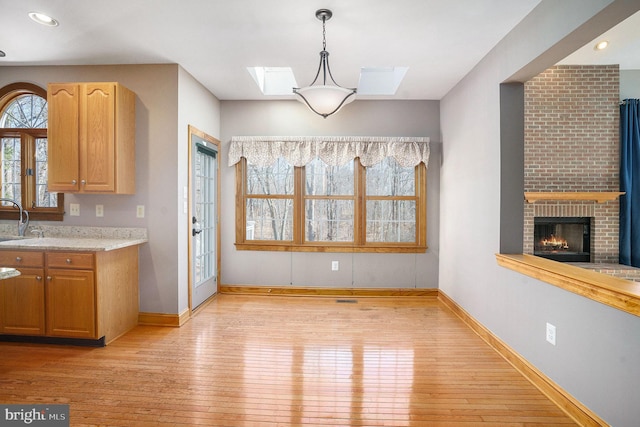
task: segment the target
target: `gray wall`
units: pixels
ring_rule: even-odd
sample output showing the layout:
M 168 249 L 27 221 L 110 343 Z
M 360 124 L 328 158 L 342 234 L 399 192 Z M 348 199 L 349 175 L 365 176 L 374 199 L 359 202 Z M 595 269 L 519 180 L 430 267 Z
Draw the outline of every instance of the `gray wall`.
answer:
M 222 145 L 222 215 L 222 260 L 221 283 L 226 285 L 293 286 L 353 288 L 437 288 L 439 253 L 439 170 L 440 152 L 439 103 L 435 101 L 369 101 L 361 100 L 348 105 L 336 115 L 325 119 L 314 114 L 297 101 L 221 101 Z M 427 253 L 411 254 L 292 253 L 286 252 L 236 251 L 235 244 L 235 168 L 226 165 L 229 142 L 232 136 L 430 136 L 431 154 L 428 169 L 428 220 Z M 334 259 L 340 262 L 340 271 L 331 271 L 331 263 Z
M 220 138 L 220 102 L 206 89 L 188 73 L 180 67 L 178 77 L 178 128 L 177 161 L 178 171 L 175 208 L 178 214 L 178 239 L 176 244 L 178 272 L 178 308 L 180 313 L 189 307 L 188 280 L 188 255 L 187 246 L 191 225 L 188 215 L 184 211 L 184 189 L 188 187 L 189 162 L 188 155 L 188 129 L 189 125 L 215 138 Z
M 620 70 L 620 99 L 636 99 L 640 98 L 640 70 Z
M 140 247 L 140 308 L 141 312 L 178 313 L 189 307 L 185 297 L 187 293 L 186 251 L 187 247 L 186 233 L 187 219 L 182 216 L 182 187 L 187 183 L 187 122 L 192 119 L 204 130 L 215 136 L 219 133 L 219 111 L 218 100 L 195 81 L 176 64 L 168 65 L 65 66 L 17 67 L 0 67 L 0 86 L 20 81 L 32 82 L 46 89 L 47 82 L 100 81 L 118 81 L 136 93 L 136 195 L 65 195 L 65 211 L 69 212 L 69 203 L 80 204 L 80 217 L 65 216 L 63 222 L 47 224 L 78 226 L 144 227 L 148 230 L 149 243 Z M 136 205 L 145 205 L 145 219 L 136 218 Z M 104 218 L 96 218 L 95 204 L 104 204 Z
M 543 0 L 537 8 L 490 52 L 441 102 L 441 121 L 443 145 L 443 161 L 441 171 L 440 288 L 480 322 L 549 377 L 608 422 L 615 426 L 635 426 L 640 418 L 640 398 L 637 392 L 640 379 L 640 318 L 614 309 L 498 266 L 494 258 L 501 246 L 501 219 L 512 211 L 521 216 L 522 192 L 501 191 L 501 182 L 522 182 L 523 168 L 501 168 L 500 83 L 524 81 L 552 65 L 640 8 L 637 2 L 591 0 L 568 0 L 561 2 Z M 557 326 L 557 345 L 553 346 L 544 341 L 546 321 Z

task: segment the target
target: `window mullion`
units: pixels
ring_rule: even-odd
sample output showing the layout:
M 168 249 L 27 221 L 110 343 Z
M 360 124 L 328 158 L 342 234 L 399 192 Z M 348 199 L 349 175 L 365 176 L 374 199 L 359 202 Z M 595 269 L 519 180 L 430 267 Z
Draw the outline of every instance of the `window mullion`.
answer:
M 305 180 L 304 175 L 305 167 L 294 167 L 294 203 L 293 210 L 294 214 L 293 231 L 293 243 L 299 245 L 304 243 L 305 219 L 305 211 L 304 207 L 305 195 Z
M 242 243 L 246 243 L 246 206 L 247 202 L 246 185 L 246 178 L 247 168 L 246 159 L 243 157 L 236 167 L 236 194 L 241 195 L 241 197 L 235 199 L 241 203 L 236 202 L 236 242 Z
M 25 209 L 31 209 L 35 207 L 35 143 L 35 139 L 32 135 L 24 134 L 21 135 L 21 176 L 22 180 L 21 191 L 21 196 L 22 204 Z
M 416 220 L 417 244 L 421 246 L 426 246 L 427 222 L 427 171 L 424 162 L 416 166 L 416 193 L 418 210 L 418 214 Z
M 366 168 L 361 165 L 359 158 L 354 160 L 355 165 L 354 170 L 355 174 L 354 179 L 354 198 L 354 246 L 363 246 L 366 242 Z

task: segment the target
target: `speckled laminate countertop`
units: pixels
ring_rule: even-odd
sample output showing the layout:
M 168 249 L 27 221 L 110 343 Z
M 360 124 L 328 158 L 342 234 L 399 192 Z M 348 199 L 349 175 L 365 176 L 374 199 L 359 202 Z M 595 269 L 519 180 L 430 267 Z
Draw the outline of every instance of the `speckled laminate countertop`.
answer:
M 37 237 L 33 238 L 16 238 L 16 240 L 0 241 L 0 250 L 44 250 L 48 251 L 53 250 L 82 251 L 109 251 L 146 243 L 148 239 L 128 238 L 96 238 L 74 237 L 46 237 L 40 238 Z
M 14 268 L 9 268 L 4 267 L 0 268 L 0 280 L 5 279 L 6 279 L 18 276 L 21 274 L 19 271 Z

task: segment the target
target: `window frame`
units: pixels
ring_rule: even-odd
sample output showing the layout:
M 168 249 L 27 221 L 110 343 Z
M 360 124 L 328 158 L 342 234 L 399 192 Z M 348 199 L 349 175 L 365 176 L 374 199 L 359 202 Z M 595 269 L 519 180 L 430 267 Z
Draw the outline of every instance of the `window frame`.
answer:
M 354 159 L 354 242 L 310 241 L 305 241 L 305 200 L 312 198 L 319 199 L 323 198 L 342 199 L 348 196 L 306 196 L 305 191 L 305 167 L 294 167 L 293 222 L 293 241 L 246 240 L 246 198 L 282 198 L 282 195 L 255 195 L 246 193 L 246 184 L 247 161 L 243 156 L 236 165 L 236 239 L 235 246 L 237 250 L 276 251 L 315 252 L 398 253 L 424 253 L 427 249 L 427 170 L 424 162 L 415 166 L 415 196 L 366 196 L 366 167 L 362 166 L 358 158 Z M 370 200 L 416 200 L 416 242 L 366 242 L 366 203 Z
M 30 168 L 35 170 L 36 166 L 35 153 L 35 139 L 48 137 L 48 128 L 0 128 L 0 138 L 19 138 L 21 142 L 21 183 L 20 188 L 23 207 L 29 214 L 30 220 L 62 221 L 64 214 L 64 193 L 57 193 L 58 207 L 31 207 L 32 202 L 35 198 L 36 188 L 35 175 L 26 175 L 26 170 Z M 17 97 L 31 94 L 39 96 L 47 101 L 47 91 L 33 83 L 17 82 L 0 88 L 0 113 Z M 15 207 L 0 205 L 0 219 L 18 219 L 19 213 Z

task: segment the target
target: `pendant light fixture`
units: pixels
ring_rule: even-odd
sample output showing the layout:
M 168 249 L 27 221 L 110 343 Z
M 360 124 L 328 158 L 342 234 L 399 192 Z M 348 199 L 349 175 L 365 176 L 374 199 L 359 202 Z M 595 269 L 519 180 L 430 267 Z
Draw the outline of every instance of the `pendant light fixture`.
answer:
M 320 53 L 320 62 L 317 73 L 314 80 L 309 86 L 301 88 L 293 88 L 293 92 L 297 95 L 297 99 L 305 104 L 315 113 L 325 118 L 337 112 L 345 105 L 353 101 L 357 90 L 356 88 L 345 88 L 338 85 L 333 78 L 329 65 L 329 53 L 326 49 L 326 35 L 325 24 L 332 16 L 331 10 L 325 9 L 320 9 L 316 11 L 316 17 L 322 21 L 323 31 L 323 41 L 322 50 Z M 328 84 L 327 76 L 333 84 Z M 318 81 L 321 74 L 322 73 L 321 81 Z

